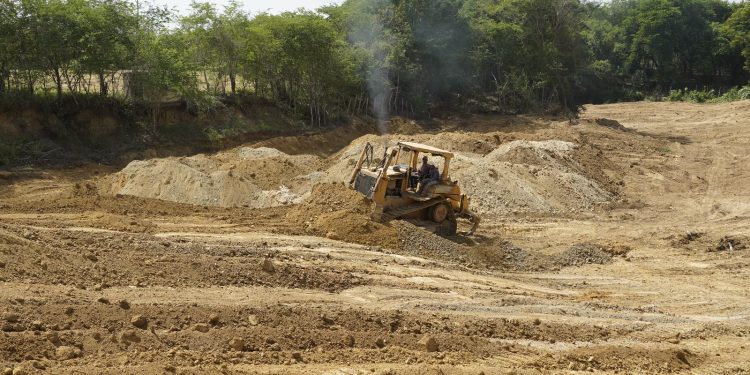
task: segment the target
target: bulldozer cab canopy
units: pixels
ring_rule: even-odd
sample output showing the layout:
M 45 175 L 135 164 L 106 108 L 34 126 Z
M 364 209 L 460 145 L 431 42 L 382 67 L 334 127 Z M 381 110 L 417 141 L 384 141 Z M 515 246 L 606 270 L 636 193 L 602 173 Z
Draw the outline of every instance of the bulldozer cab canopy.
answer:
M 410 142 L 398 142 L 399 147 L 406 151 L 415 151 L 424 153 L 428 153 L 434 156 L 441 156 L 444 158 L 449 159 L 453 157 L 453 153 L 445 150 L 440 149 L 430 146 L 418 143 Z

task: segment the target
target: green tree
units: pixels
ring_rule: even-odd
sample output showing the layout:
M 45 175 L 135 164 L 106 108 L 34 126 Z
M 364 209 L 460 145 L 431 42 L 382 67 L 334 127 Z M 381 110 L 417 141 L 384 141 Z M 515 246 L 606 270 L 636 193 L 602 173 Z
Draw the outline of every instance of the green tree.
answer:
M 736 9 L 727 20 L 722 27 L 722 33 L 731 43 L 735 47 L 741 50 L 741 52 L 745 59 L 745 67 L 750 73 L 750 3 L 744 3 Z

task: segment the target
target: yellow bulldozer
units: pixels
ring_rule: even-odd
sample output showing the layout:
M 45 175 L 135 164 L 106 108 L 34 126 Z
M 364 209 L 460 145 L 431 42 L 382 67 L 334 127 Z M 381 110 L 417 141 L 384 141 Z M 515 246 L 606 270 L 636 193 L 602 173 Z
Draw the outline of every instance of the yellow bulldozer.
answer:
M 457 181 L 450 180 L 450 163 L 455 154 L 450 152 L 426 145 L 410 142 L 399 142 L 393 147 L 385 147 L 385 153 L 378 163 L 373 157 L 373 144 L 367 143 L 362 151 L 349 181 L 349 187 L 355 189 L 374 203 L 373 219 L 380 222 L 386 222 L 397 219 L 409 220 L 440 235 L 453 235 L 457 233 L 458 218 L 468 219 L 472 225 L 466 235 L 472 235 L 478 227 L 480 218 L 469 210 L 470 199 L 462 193 Z M 427 163 L 427 157 L 432 157 L 432 161 L 442 160 L 442 168 Z M 422 167 L 418 166 L 421 157 L 423 161 Z M 432 172 L 428 177 L 426 171 Z

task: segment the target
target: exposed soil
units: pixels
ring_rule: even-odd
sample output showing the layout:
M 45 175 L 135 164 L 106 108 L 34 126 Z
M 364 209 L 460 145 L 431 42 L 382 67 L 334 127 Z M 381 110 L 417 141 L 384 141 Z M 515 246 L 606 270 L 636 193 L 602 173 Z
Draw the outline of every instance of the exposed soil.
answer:
M 4 374 L 165 374 L 247 373 L 254 374 L 573 374 L 577 373 L 744 374 L 750 366 L 750 251 L 750 155 L 750 101 L 727 104 L 639 103 L 589 106 L 579 123 L 542 118 L 482 116 L 424 123 L 394 118 L 391 136 L 361 135 L 360 130 L 275 138 L 208 155 L 135 161 L 121 170 L 97 164 L 71 169 L 17 169 L 0 172 L 0 370 Z M 483 216 L 482 226 L 476 236 L 442 238 L 408 222 L 374 223 L 369 202 L 343 184 L 365 142 L 381 146 L 397 140 L 417 141 L 453 150 L 457 155 L 451 174 L 471 196 L 473 209 Z

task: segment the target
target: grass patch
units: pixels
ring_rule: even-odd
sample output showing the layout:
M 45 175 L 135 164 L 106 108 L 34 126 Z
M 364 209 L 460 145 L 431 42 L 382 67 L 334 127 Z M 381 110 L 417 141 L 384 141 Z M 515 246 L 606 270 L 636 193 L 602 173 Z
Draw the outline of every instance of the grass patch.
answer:
M 720 95 L 715 89 L 707 90 L 697 90 L 683 89 L 671 90 L 665 99 L 672 102 L 676 102 L 680 101 L 698 103 L 720 103 L 744 100 L 750 100 L 750 86 L 746 86 L 742 87 L 735 87 Z

